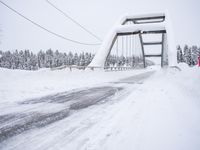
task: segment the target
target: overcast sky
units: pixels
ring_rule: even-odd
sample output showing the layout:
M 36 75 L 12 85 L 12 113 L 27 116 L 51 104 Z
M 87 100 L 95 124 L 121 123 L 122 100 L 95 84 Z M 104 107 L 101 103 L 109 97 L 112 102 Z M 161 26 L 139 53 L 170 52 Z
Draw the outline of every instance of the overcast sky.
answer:
M 200 4 L 199 0 L 49 0 L 54 4 L 97 35 L 103 39 L 118 19 L 125 13 L 134 14 L 150 12 L 161 12 L 167 10 L 169 11 L 172 22 L 176 43 L 182 45 L 186 43 L 190 45 L 195 44 L 200 46 L 200 10 L 199 8 Z M 36 52 L 41 49 L 45 50 L 50 48 L 62 51 L 77 51 L 75 52 L 88 51 L 95 52 L 100 47 L 96 46 L 85 46 L 72 43 L 59 38 L 52 35 L 28 22 L 8 9 L 0 3 L 0 50 L 29 49 Z M 47 28 L 68 38 L 88 43 L 98 43 L 100 42 L 84 31 L 53 8 L 44 0 L 1 0 L 20 12 L 27 17 Z

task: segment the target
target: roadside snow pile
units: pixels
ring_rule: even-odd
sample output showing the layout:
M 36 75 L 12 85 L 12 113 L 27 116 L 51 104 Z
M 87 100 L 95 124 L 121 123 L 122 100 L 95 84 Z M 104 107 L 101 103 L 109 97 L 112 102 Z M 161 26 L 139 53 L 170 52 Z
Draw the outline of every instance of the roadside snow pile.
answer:
M 190 68 L 182 63 L 179 67 L 182 71 L 173 68 L 159 71 L 146 82 L 142 85 L 127 98 L 125 102 L 118 107 L 119 111 L 115 115 L 111 121 L 107 122 L 105 126 L 109 127 L 108 131 L 110 136 L 107 138 L 106 142 L 96 149 L 119 150 L 125 149 L 128 150 L 136 149 L 145 150 L 186 150 L 190 149 L 194 150 L 198 150 L 200 146 L 200 91 L 200 68 L 196 67 Z M 106 136 L 107 133 L 101 137 Z
M 31 98 L 38 97 L 50 94 L 53 94 L 77 88 L 88 87 L 108 82 L 114 81 L 121 78 L 148 71 L 148 69 L 142 70 L 122 71 L 112 72 L 106 72 L 103 70 L 94 70 L 96 71 L 86 70 L 84 71 L 75 69 L 71 71 L 67 69 L 52 71 L 48 69 L 43 69 L 36 71 L 14 70 L 0 68 L 0 103 L 4 103 L 17 101 Z

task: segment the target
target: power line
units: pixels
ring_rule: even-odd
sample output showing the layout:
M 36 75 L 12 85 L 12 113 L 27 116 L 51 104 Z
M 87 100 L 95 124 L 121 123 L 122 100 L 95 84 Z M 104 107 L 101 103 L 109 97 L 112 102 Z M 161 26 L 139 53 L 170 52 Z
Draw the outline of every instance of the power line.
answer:
M 77 23 L 79 22 L 73 19 L 73 18 L 68 15 L 63 11 L 57 7 L 52 3 L 48 0 L 45 1 L 52 6 L 54 8 L 64 15 L 66 17 L 69 19 L 84 30 L 85 31 L 97 39 L 97 40 L 102 41 L 101 38 L 100 38 L 96 35 L 87 29 L 82 25 L 79 23 Z
M 7 7 L 7 8 L 11 10 L 26 20 L 30 22 L 36 26 L 44 30 L 53 35 L 63 39 L 77 44 L 86 45 L 100 45 L 100 43 L 93 43 L 95 44 L 91 43 L 86 43 L 78 41 L 68 38 L 65 37 L 50 30 L 44 27 L 28 18 L 16 10 L 9 6 L 5 3 L 2 1 L 0 1 L 0 3 Z

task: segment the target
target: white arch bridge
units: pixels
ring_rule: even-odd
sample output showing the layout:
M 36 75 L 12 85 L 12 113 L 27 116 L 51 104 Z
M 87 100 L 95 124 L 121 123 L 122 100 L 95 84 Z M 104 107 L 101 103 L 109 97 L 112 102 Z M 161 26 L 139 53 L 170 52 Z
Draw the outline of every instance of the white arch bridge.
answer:
M 113 28 L 107 36 L 103 42 L 103 43 L 90 64 L 89 63 L 88 67 L 93 68 L 97 67 L 101 68 L 112 67 L 129 67 L 131 68 L 139 66 L 144 68 L 149 65 L 150 61 L 148 60 L 152 57 L 156 57 L 159 58 L 160 63 L 162 67 L 167 66 L 172 66 L 176 65 L 176 50 L 173 37 L 170 23 L 169 15 L 166 13 L 153 13 L 155 14 L 133 15 L 126 15 L 121 18 Z

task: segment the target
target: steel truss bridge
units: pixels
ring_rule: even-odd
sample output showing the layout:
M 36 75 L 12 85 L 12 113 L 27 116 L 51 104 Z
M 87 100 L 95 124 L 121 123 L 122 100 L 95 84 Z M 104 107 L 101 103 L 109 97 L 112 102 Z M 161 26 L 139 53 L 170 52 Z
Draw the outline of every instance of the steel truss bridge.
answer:
M 161 67 L 168 66 L 174 66 L 176 62 L 176 50 L 175 46 L 173 42 L 173 37 L 170 25 L 169 16 L 165 13 L 156 13 L 154 14 L 136 15 L 130 16 L 132 15 L 126 15 L 121 18 L 113 28 L 107 36 L 104 41 L 100 48 L 97 52 L 94 58 L 88 67 L 91 68 L 96 68 L 100 67 L 105 68 L 128 68 L 141 67 L 145 68 L 150 64 L 149 58 L 154 57 L 161 59 L 160 60 Z

